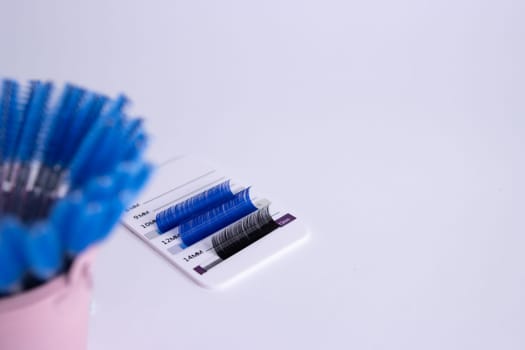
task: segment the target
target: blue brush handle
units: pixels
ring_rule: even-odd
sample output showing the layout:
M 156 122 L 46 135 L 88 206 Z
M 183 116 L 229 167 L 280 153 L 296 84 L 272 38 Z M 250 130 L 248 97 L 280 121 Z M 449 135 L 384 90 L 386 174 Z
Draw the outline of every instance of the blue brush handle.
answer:
M 36 224 L 31 228 L 30 233 L 26 235 L 25 248 L 26 258 L 31 274 L 43 280 L 46 280 L 54 276 L 58 273 L 62 266 L 63 259 L 61 243 L 58 233 L 54 226 L 50 225 L 46 222 L 41 222 Z
M 72 223 L 64 241 L 65 245 L 65 249 L 71 256 L 75 256 L 84 250 L 94 242 L 94 236 L 101 233 L 100 232 L 102 228 L 101 224 L 104 214 L 104 206 L 99 203 L 85 203 L 80 210 L 74 212 L 75 217 L 75 221 Z
M 56 229 L 59 233 L 59 239 L 63 242 L 67 240 L 67 237 L 73 226 L 80 216 L 84 208 L 84 203 L 82 194 L 79 192 L 75 192 L 60 200 L 53 208 L 50 215 L 50 222 Z
M 83 192 L 86 197 L 91 201 L 102 201 L 110 199 L 116 195 L 121 185 L 116 183 L 115 179 L 111 176 L 102 176 L 92 179 L 86 184 Z
M 114 227 L 118 222 L 122 213 L 126 206 L 119 198 L 115 198 L 104 203 L 104 214 L 100 219 L 99 223 L 97 227 L 99 229 L 93 231 L 92 239 L 93 243 L 97 243 L 101 241 L 106 238 Z
M 153 166 L 150 164 L 139 160 L 132 162 L 122 162 L 117 168 L 115 172 L 115 182 L 120 184 L 120 188 L 118 189 L 119 197 L 126 207 L 129 205 L 138 192 L 145 184 L 153 171 Z
M 10 217 L 5 217 L 0 220 L 0 292 L 10 292 L 16 290 L 20 285 L 21 281 L 26 269 L 26 262 L 23 255 L 23 239 L 27 234 L 18 220 Z
M 68 203 L 66 199 L 57 205 L 53 214 L 56 222 L 65 229 L 66 234 L 63 239 L 65 243 L 65 249 L 71 256 L 75 256 L 91 245 L 105 238 L 119 219 L 125 207 L 129 205 L 129 201 L 144 184 L 149 177 L 152 170 L 151 164 L 138 163 L 121 166 L 117 174 L 113 175 L 107 184 L 101 183 L 102 179 L 93 179 L 81 193 L 81 199 L 69 200 L 69 204 L 63 204 L 62 202 Z

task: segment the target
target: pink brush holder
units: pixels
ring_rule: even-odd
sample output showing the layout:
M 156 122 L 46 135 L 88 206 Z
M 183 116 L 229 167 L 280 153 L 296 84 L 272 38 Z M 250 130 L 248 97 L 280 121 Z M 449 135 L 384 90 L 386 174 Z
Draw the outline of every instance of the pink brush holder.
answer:
M 88 324 L 92 285 L 91 267 L 94 256 L 94 249 L 92 248 L 76 258 L 69 272 L 53 279 L 44 285 L 27 292 L 10 297 L 0 299 L 0 350 L 69 350 L 86 349 L 87 343 Z

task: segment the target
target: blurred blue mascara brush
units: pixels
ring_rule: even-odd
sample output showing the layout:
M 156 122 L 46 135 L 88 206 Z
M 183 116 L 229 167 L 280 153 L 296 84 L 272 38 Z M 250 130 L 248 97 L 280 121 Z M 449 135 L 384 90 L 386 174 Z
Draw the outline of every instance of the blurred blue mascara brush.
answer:
M 18 291 L 22 288 L 21 279 L 26 270 L 26 263 L 22 253 L 22 246 L 25 233 L 21 224 L 14 217 L 4 217 L 0 219 L 0 294 L 12 293 Z
M 104 239 L 118 221 L 122 213 L 146 182 L 151 172 L 151 166 L 143 160 L 143 153 L 147 140 L 142 120 L 128 117 L 123 110 L 129 101 L 122 95 L 113 100 L 101 95 L 70 84 L 64 87 L 58 99 L 53 99 L 53 84 L 49 82 L 31 81 L 27 89 L 21 89 L 16 81 L 4 79 L 0 87 L 0 297 L 37 286 L 67 270 L 73 260 L 91 246 Z

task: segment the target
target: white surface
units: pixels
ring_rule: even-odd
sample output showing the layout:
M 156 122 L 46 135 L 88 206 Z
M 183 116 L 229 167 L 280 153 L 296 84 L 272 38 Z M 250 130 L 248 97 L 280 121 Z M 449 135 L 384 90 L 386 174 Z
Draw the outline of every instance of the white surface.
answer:
M 135 111 L 149 117 L 149 128 L 166 153 L 197 153 L 222 164 L 273 192 L 307 221 L 313 233 L 310 243 L 225 292 L 212 292 L 199 288 L 124 229 L 118 230 L 103 251 L 98 262 L 95 301 L 89 349 L 243 349 L 326 348 L 361 349 L 525 349 L 525 260 L 524 249 L 525 167 L 523 161 L 525 117 L 525 1 L 260 1 L 150 1 L 132 4 L 128 1 L 36 2 L 3 0 L 0 10 L 1 73 L 21 79 L 38 77 L 74 81 L 112 94 L 124 89 L 135 102 Z

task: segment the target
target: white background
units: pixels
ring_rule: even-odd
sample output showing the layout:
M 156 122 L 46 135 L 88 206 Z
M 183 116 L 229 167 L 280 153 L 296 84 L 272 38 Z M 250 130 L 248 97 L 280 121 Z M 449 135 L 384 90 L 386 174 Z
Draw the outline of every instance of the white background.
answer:
M 275 194 L 306 222 L 312 231 L 310 242 L 227 290 L 215 293 L 198 287 L 123 229 L 119 229 L 102 251 L 98 263 L 89 349 L 404 349 L 525 349 L 525 196 L 523 151 L 525 144 L 525 2 L 516 0 L 490 1 L 298 1 L 111 1 L 0 1 L 0 75 L 19 79 L 46 78 L 59 82 L 69 81 L 113 95 L 122 90 L 134 100 L 133 112 L 146 117 L 160 157 L 183 153 L 200 154 Z

